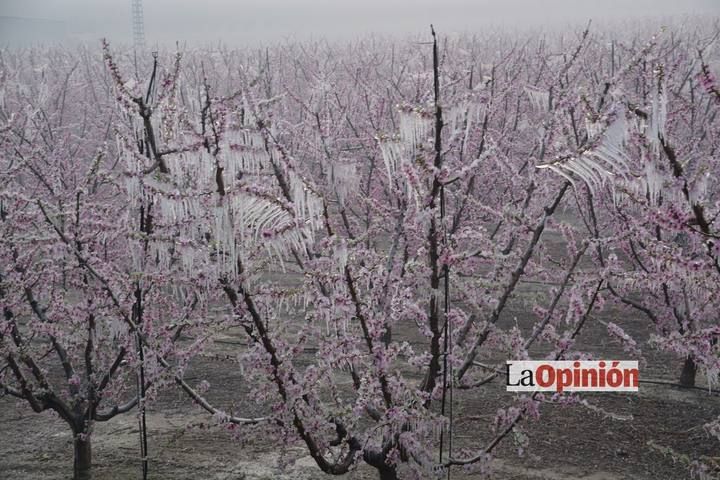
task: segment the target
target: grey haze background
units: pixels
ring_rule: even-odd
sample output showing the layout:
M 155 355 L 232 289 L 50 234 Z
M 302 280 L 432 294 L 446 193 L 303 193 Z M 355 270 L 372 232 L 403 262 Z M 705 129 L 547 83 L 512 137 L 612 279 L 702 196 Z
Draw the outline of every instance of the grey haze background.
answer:
M 288 38 L 323 37 L 345 39 L 371 32 L 384 34 L 424 32 L 430 22 L 444 33 L 476 30 L 488 24 L 517 27 L 548 26 L 584 22 L 590 19 L 605 21 L 695 15 L 718 17 L 720 13 L 720 0 L 233 0 L 143 0 L 147 44 L 181 41 L 209 43 L 221 40 L 230 43 L 252 43 L 284 40 Z M 65 40 L 95 41 L 101 37 L 128 43 L 132 38 L 130 0 L 0 0 L 0 43 L 29 43 Z

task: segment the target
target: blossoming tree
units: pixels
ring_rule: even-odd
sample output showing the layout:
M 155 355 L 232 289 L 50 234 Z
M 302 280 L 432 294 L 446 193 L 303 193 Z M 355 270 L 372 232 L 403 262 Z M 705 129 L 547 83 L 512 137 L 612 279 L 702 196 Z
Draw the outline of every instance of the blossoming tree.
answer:
M 529 348 L 540 339 L 556 345 L 555 358 L 563 357 L 595 304 L 601 284 L 594 278 L 575 278 L 575 271 L 589 243 L 575 240 L 571 223 L 559 225 L 568 240 L 569 258 L 553 262 L 543 250 L 543 232 L 570 190 L 570 183 L 532 167 L 553 151 L 552 137 L 563 132 L 579 99 L 573 97 L 566 79 L 574 70 L 589 37 L 586 30 L 562 60 L 534 69 L 530 53 L 516 45 L 477 79 L 461 62 L 444 61 L 434 36 L 429 67 L 422 67 L 428 51 L 403 52 L 405 63 L 372 65 L 378 58 L 362 59 L 354 72 L 332 62 L 310 74 L 296 57 L 262 61 L 254 70 L 225 55 L 222 75 L 208 76 L 209 66 L 195 66 L 194 76 L 203 79 L 181 95 L 174 81 L 160 84 L 161 107 L 145 109 L 110 59 L 120 106 L 135 119 L 130 131 L 142 131 L 152 156 L 136 156 L 132 145 L 120 146 L 129 161 L 131 199 L 150 188 L 161 212 L 158 222 L 184 225 L 163 252 L 165 264 L 207 265 L 253 347 L 243 355 L 244 370 L 257 387 L 254 400 L 273 406 L 263 425 L 286 441 L 301 440 L 321 470 L 335 475 L 349 471 L 361 459 L 378 470 L 381 478 L 420 476 L 455 465 L 485 464 L 491 451 L 524 415 L 537 415 L 537 395 L 519 399 L 519 406 L 503 411 L 496 438 L 483 450 L 464 457 L 445 450 L 453 388 L 477 389 L 498 375 L 476 372 L 481 351 L 500 351 L 509 358 L 527 357 Z M 498 325 L 522 278 L 535 276 L 559 285 L 544 305 L 537 305 L 538 323 L 528 334 Z M 366 69 L 377 69 L 362 81 L 394 84 L 395 92 L 375 96 L 346 77 Z M 271 266 L 302 274 L 303 282 L 290 289 L 265 278 Z M 297 75 L 277 96 L 272 69 L 294 67 Z M 556 89 L 552 96 L 518 79 L 521 74 Z M 569 315 L 567 333 L 547 333 L 546 327 Z M 237 90 L 221 97 L 214 92 L 237 82 Z M 566 314 L 560 314 L 562 297 L 572 297 Z M 528 125 L 531 118 L 544 125 L 540 132 Z M 303 51 L 310 65 L 319 53 Z M 308 349 L 318 352 L 310 360 L 302 357 Z
M 513 37 L 490 34 L 480 38 L 408 43 L 365 40 L 341 48 L 313 42 L 258 52 L 221 49 L 141 58 L 139 66 L 104 43 L 102 66 L 92 58 L 47 54 L 54 68 L 42 68 L 21 56 L 3 57 L 0 194 L 2 236 L 0 354 L 0 388 L 38 411 L 54 410 L 71 426 L 76 444 L 75 478 L 89 478 L 92 424 L 136 408 L 142 433 L 145 403 L 174 382 L 222 425 L 260 430 L 279 442 L 303 444 L 321 471 L 340 476 L 365 461 L 384 479 L 423 478 L 461 465 L 487 471 L 493 450 L 509 435 L 523 450 L 522 419 L 539 419 L 540 393 L 510 398 L 494 416 L 492 436 L 484 446 L 459 449 L 453 437 L 453 409 L 499 377 L 504 361 L 541 356 L 551 359 L 584 359 L 603 353 L 579 351 L 577 337 L 608 300 L 616 300 L 652 320 L 657 345 L 687 357 L 686 385 L 698 364 L 711 373 L 717 368 L 714 280 L 717 273 L 713 189 L 702 187 L 715 163 L 717 91 L 700 34 L 684 33 L 684 41 L 701 46 L 699 55 L 671 41 L 611 42 L 587 29 L 568 38 Z M 250 344 L 237 350 L 239 366 L 255 389 L 236 403 L 257 402 L 265 407 L 264 418 L 245 418 L 217 408 L 183 379 L 184 369 L 218 331 L 239 326 Z M 607 329 L 637 359 L 638 343 L 612 322 Z M 147 472 L 148 444 L 143 440 L 141 451 Z M 512 310 L 531 312 L 514 322 Z
M 2 161 L 0 205 L 2 235 L 0 289 L 3 317 L 0 326 L 0 390 L 27 403 L 35 412 L 52 411 L 67 423 L 73 434 L 75 452 L 74 477 L 82 480 L 91 477 L 91 441 L 93 425 L 140 407 L 140 430 L 144 431 L 144 403 L 169 381 L 175 381 L 199 403 L 211 409 L 180 374 L 214 328 L 223 323 L 208 315 L 209 291 L 206 284 L 215 272 L 170 262 L 166 247 L 180 227 L 162 222 L 152 195 L 138 186 L 131 170 L 117 168 L 121 151 L 131 160 L 151 154 L 142 136 L 117 137 L 129 147 L 119 150 L 111 146 L 115 141 L 112 125 L 125 121 L 115 107 L 114 88 L 91 75 L 89 62 L 84 74 L 78 64 L 58 54 L 44 58 L 52 64 L 37 64 L 37 59 L 19 54 L 3 57 L 2 100 Z M 178 346 L 181 335 L 189 335 L 198 341 Z M 143 439 L 141 451 L 146 470 L 147 443 Z M 138 95 L 135 100 L 151 99 Z

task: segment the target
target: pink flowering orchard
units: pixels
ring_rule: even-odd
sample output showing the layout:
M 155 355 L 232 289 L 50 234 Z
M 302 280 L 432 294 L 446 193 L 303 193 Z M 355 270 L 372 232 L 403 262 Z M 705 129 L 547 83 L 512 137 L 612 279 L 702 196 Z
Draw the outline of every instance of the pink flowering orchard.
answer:
M 175 390 L 208 413 L 230 441 L 260 433 L 278 447 L 301 447 L 323 474 L 344 475 L 368 467 L 383 480 L 493 475 L 493 455 L 502 447 L 533 451 L 528 422 L 543 422 L 542 404 L 596 408 L 578 395 L 505 391 L 501 404 L 483 409 L 491 436 L 458 436 L 457 419 L 494 385 L 505 385 L 505 361 L 639 360 L 640 391 L 649 350 L 673 359 L 671 384 L 714 390 L 720 369 L 717 283 L 720 279 L 717 182 L 720 99 L 716 25 L 701 23 L 614 33 L 591 25 L 555 34 L 486 33 L 469 38 L 434 31 L 407 41 L 368 37 L 351 43 L 304 42 L 263 49 L 206 48 L 132 52 L 108 42 L 75 50 L 6 50 L 0 57 L 0 305 L 0 392 L 35 412 L 54 411 L 73 433 L 75 479 L 93 479 L 91 451 L 94 426 L 122 414 L 137 416 L 139 475 L 152 477 L 154 445 L 147 424 L 147 404 L 162 410 L 161 395 Z M 222 385 L 203 378 L 186 379 L 185 372 L 229 332 L 239 332 L 227 369 L 241 372 L 250 392 L 231 392 L 233 408 L 212 400 Z M 711 458 L 675 453 L 672 445 L 658 445 L 699 478 L 714 478 L 719 465 Z M 715 446 L 720 439 L 718 419 L 698 425 Z M 600 324 L 604 349 L 582 341 L 586 331 Z

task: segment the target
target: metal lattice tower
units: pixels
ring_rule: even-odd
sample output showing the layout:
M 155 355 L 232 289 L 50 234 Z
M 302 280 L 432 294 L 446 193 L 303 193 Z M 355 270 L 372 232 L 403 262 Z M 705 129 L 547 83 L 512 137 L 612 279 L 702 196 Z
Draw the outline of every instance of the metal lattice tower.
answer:
M 141 49 L 145 47 L 144 17 L 143 12 L 142 0 L 132 0 L 132 12 L 133 34 L 134 45 L 136 49 Z

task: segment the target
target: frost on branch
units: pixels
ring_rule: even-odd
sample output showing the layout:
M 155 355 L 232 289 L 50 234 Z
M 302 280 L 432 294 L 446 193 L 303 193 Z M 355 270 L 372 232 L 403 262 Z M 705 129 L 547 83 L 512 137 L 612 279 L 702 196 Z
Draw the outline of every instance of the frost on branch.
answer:
M 590 142 L 588 147 L 580 149 L 577 153 L 566 156 L 545 164 L 537 165 L 537 168 L 546 168 L 565 178 L 575 186 L 574 176 L 578 178 L 590 188 L 591 192 L 597 191 L 609 180 L 615 177 L 624 178 L 630 174 L 632 165 L 625 151 L 625 141 L 627 137 L 627 121 L 624 114 L 610 115 L 603 121 L 587 123 L 587 135 Z
M 524 87 L 524 90 L 530 100 L 532 107 L 536 110 L 540 112 L 547 112 L 550 107 L 549 101 L 550 96 L 549 92 L 533 86 L 528 85 Z

